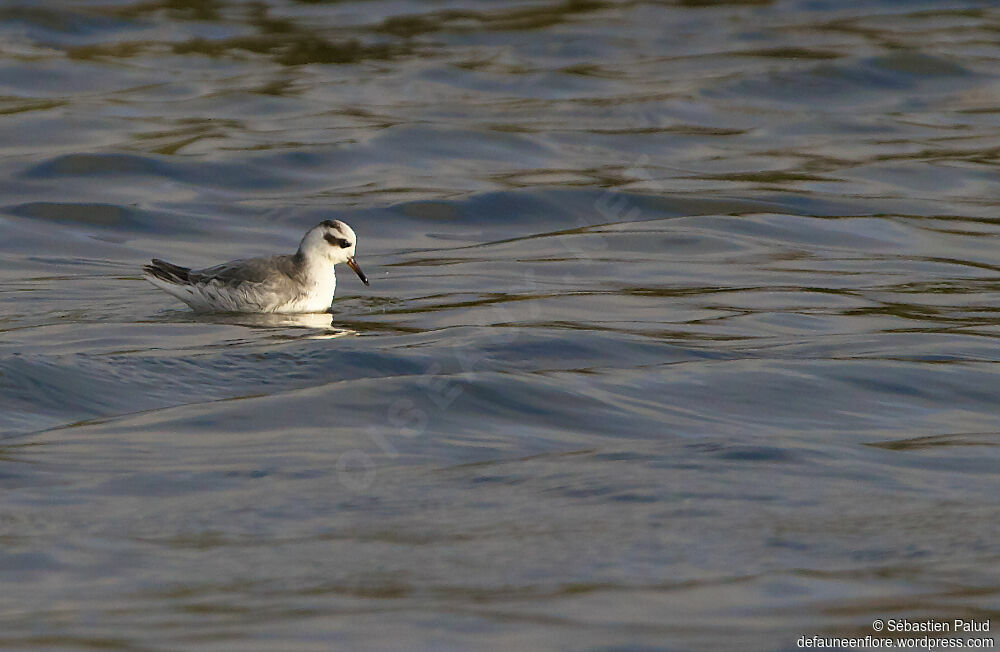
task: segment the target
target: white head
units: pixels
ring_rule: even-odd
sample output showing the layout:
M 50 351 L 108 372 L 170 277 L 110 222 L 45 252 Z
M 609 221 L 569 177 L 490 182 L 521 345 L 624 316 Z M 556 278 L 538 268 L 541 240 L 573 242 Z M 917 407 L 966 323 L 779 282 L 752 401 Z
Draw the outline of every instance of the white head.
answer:
M 298 254 L 309 260 L 325 260 L 332 264 L 346 263 L 353 269 L 364 283 L 368 286 L 368 280 L 354 258 L 356 249 L 357 238 L 353 230 L 344 222 L 337 220 L 326 220 L 308 231 L 303 238 L 299 245 Z

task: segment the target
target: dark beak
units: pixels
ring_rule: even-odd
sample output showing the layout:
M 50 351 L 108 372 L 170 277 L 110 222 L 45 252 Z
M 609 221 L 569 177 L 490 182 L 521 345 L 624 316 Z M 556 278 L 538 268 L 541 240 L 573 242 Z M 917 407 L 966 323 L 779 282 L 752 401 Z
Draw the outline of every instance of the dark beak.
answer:
M 347 265 L 351 267 L 366 286 L 368 286 L 369 282 L 366 276 L 354 258 L 352 257 L 347 260 Z

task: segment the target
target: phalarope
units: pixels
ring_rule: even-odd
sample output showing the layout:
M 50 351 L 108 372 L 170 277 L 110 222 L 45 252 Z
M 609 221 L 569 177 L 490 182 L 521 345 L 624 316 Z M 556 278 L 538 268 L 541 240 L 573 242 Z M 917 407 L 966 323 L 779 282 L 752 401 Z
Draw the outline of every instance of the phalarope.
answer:
M 331 305 L 336 287 L 335 264 L 345 263 L 353 269 L 365 285 L 370 284 L 355 259 L 357 236 L 348 225 L 338 220 L 327 220 L 307 231 L 295 254 L 236 260 L 203 269 L 193 270 L 156 259 L 143 267 L 144 277 L 153 284 L 187 304 L 196 311 L 213 312 L 267 313 L 306 313 L 327 311 Z

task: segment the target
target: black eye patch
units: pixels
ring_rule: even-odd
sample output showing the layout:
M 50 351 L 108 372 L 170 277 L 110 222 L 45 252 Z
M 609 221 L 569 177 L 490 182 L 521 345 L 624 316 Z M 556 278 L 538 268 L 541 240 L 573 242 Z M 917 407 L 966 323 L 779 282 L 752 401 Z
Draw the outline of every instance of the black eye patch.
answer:
M 324 239 L 331 245 L 338 245 L 342 248 L 349 248 L 352 244 L 346 239 L 340 238 L 328 233 L 324 235 Z

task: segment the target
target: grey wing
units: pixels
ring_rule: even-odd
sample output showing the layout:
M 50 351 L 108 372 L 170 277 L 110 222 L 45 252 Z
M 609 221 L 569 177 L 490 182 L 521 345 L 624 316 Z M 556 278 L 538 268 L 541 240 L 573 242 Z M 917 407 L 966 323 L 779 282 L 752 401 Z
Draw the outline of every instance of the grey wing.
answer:
M 246 283 L 257 285 L 279 286 L 291 282 L 290 273 L 292 266 L 290 256 L 275 256 L 270 257 L 247 259 L 240 259 L 203 269 L 191 271 L 189 275 L 193 283 L 206 283 L 214 281 L 229 287 L 237 287 Z

